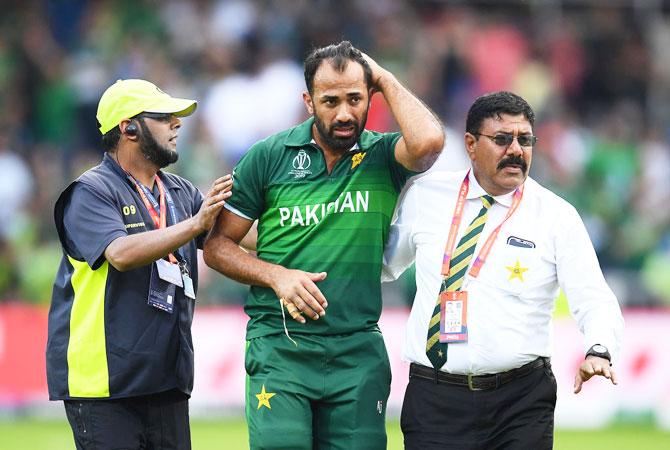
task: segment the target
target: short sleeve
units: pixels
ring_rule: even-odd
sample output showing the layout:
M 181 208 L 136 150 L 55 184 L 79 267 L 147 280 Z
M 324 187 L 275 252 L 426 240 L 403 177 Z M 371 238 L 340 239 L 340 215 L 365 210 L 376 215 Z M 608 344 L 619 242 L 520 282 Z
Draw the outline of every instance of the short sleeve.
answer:
M 265 202 L 265 194 L 267 166 L 268 161 L 266 144 L 262 141 L 252 146 L 237 164 L 233 171 L 233 193 L 227 203 L 230 209 L 238 211 L 253 220 L 258 219 L 264 210 Z
M 65 249 L 71 256 L 83 258 L 93 269 L 97 269 L 104 260 L 104 253 L 108 245 L 117 238 L 127 235 L 124 222 L 119 208 L 114 201 L 98 192 L 92 187 L 79 182 L 73 189 L 67 202 L 64 207 L 63 223 L 66 237 Z

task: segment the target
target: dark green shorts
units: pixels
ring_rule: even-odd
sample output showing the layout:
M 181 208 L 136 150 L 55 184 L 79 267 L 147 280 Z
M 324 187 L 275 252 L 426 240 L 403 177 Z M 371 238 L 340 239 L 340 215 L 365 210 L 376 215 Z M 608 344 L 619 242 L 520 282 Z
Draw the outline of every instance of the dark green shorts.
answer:
M 245 365 L 247 373 L 246 412 L 251 448 L 256 449 L 386 449 L 385 414 L 390 389 L 391 375 L 388 357 L 381 333 L 375 330 L 350 334 L 331 336 L 291 335 L 297 346 L 283 334 L 254 338 L 247 342 Z

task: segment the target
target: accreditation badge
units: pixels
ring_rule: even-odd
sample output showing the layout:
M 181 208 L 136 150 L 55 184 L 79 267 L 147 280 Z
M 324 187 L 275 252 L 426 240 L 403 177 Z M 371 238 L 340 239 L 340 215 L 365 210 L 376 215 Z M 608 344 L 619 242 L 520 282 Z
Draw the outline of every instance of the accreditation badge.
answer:
M 190 298 L 194 300 L 196 299 L 193 282 L 191 278 L 187 273 L 183 272 L 182 275 L 184 291 L 185 295 Z
M 178 265 L 169 262 L 164 259 L 160 259 L 155 262 L 155 266 L 161 279 L 180 287 L 183 287 L 183 281 L 181 271 Z
M 440 294 L 440 336 L 439 341 L 442 343 L 450 343 L 467 342 L 467 291 L 445 291 Z
M 174 308 L 176 285 L 161 278 L 157 264 L 152 264 L 152 269 L 148 297 L 147 301 L 148 305 L 171 314 Z

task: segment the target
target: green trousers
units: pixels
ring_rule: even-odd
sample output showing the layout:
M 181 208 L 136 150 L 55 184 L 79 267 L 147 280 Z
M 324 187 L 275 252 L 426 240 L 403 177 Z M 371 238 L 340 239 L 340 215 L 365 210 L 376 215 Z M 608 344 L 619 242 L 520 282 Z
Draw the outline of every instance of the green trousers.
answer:
M 255 338 L 248 341 L 245 362 L 247 374 L 246 411 L 251 449 L 363 449 L 370 450 L 386 448 L 385 416 L 391 381 L 390 365 L 381 333 L 377 331 L 365 331 L 350 334 L 329 336 L 291 335 L 297 346 L 283 334 Z

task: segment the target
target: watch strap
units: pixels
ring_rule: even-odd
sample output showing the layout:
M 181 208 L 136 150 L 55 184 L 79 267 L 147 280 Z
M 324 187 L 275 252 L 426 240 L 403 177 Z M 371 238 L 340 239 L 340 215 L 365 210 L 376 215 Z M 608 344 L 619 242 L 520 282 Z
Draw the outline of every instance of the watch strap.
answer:
M 606 347 L 600 344 L 594 344 L 586 353 L 585 358 L 589 356 L 594 356 L 606 359 L 609 361 L 611 366 L 611 355 Z M 602 347 L 606 351 L 600 351 L 596 348 L 598 347 Z

